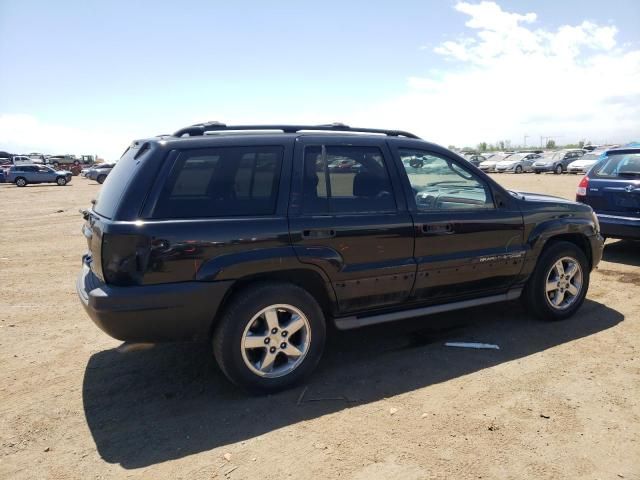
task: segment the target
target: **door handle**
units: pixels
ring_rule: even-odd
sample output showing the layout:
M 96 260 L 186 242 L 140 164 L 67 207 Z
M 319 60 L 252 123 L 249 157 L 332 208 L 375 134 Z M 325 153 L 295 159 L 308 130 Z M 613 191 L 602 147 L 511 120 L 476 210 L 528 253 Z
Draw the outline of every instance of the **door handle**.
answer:
M 302 237 L 308 239 L 332 238 L 336 236 L 336 231 L 333 229 L 309 229 L 302 231 Z
M 428 235 L 447 235 L 455 233 L 453 226 L 450 222 L 445 224 L 423 224 L 421 229 L 423 234 Z

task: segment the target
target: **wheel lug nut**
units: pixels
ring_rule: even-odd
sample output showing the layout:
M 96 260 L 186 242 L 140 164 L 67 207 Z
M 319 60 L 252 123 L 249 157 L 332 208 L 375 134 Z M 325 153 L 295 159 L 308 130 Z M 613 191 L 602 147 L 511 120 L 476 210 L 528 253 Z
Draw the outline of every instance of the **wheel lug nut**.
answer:
M 275 353 L 276 349 L 276 347 L 270 347 L 269 351 L 271 352 L 269 353 Z
M 264 339 L 264 343 L 267 344 L 271 343 L 270 342 L 270 337 L 269 339 L 268 337 Z
M 282 343 L 281 343 L 280 347 L 281 349 L 285 349 L 287 346 L 288 345 L 284 342 Z
M 271 331 L 272 334 L 276 334 L 278 330 L 278 329 L 274 327 Z
M 287 337 L 288 333 L 285 329 L 284 332 L 283 330 L 281 334 L 282 336 L 283 337 Z

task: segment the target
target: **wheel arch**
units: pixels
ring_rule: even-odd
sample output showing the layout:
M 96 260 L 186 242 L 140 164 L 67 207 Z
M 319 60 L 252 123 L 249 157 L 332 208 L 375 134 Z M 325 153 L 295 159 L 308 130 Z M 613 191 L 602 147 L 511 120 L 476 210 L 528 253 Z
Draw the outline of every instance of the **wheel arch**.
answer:
M 317 301 L 326 318 L 334 316 L 337 310 L 337 301 L 330 283 L 324 278 L 322 274 L 311 268 L 302 267 L 268 272 L 257 272 L 235 280 L 224 296 L 211 323 L 209 335 L 212 335 L 219 320 L 230 303 L 245 290 L 261 284 L 280 283 L 286 283 L 295 285 L 304 289 Z

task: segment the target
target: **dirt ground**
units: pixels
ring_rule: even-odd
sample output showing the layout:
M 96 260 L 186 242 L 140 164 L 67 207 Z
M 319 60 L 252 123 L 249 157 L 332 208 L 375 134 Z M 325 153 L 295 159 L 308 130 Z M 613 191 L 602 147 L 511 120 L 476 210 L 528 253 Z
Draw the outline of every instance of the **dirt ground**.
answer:
M 481 479 L 565 478 L 596 479 L 640 478 L 640 243 L 607 241 L 604 260 L 593 274 L 587 301 L 575 317 L 562 323 L 542 323 L 529 316 L 517 302 L 486 307 L 349 332 L 331 332 L 321 365 L 307 384 L 270 397 L 248 397 L 229 384 L 215 366 L 206 344 L 176 344 L 129 348 L 106 336 L 88 319 L 75 295 L 75 280 L 86 243 L 80 231 L 82 221 L 77 208 L 87 207 L 99 188 L 96 183 L 75 177 L 70 187 L 0 185 L 0 478 L 97 478 L 272 479 L 301 478 L 390 479 Z M 510 188 L 573 197 L 579 176 L 504 175 L 494 177 Z M 479 341 L 499 344 L 500 351 L 445 348 L 444 341 Z

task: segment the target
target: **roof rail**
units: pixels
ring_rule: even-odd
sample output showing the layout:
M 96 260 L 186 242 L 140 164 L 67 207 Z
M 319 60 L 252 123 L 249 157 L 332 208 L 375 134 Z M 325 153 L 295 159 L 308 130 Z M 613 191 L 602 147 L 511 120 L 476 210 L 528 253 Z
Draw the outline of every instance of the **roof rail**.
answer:
M 329 131 L 350 132 L 383 134 L 389 136 L 401 136 L 409 138 L 419 139 L 420 137 L 406 131 L 366 128 L 361 128 L 351 127 L 341 123 L 336 123 L 317 125 L 228 125 L 218 122 L 206 122 L 208 123 L 196 124 L 180 129 L 173 134 L 174 137 L 181 137 L 185 135 L 194 136 L 203 136 L 206 132 L 221 131 L 254 131 L 277 130 L 287 133 L 296 133 L 302 131 Z

